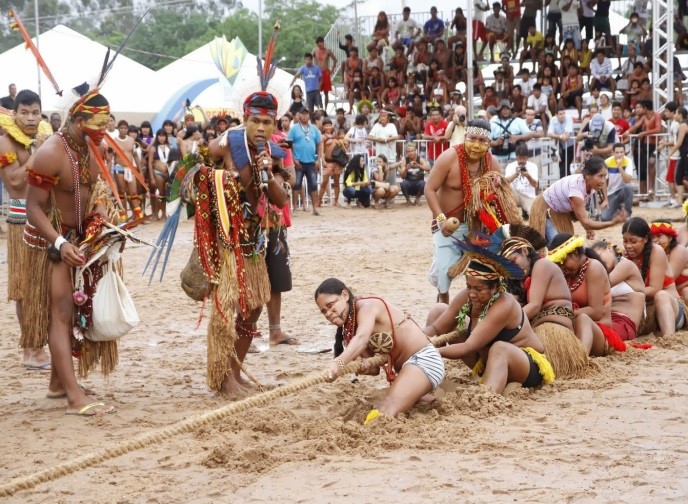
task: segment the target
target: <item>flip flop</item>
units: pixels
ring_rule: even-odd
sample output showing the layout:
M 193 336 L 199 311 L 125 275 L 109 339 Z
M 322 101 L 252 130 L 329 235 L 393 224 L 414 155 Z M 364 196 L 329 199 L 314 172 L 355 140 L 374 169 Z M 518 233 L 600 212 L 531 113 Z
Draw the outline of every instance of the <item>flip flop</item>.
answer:
M 66 392 L 52 392 L 48 391 L 46 394 L 46 398 L 51 399 L 59 399 L 64 398 L 67 396 Z M 79 385 L 79 386 L 83 392 L 87 395 L 95 395 L 94 391 L 80 384 Z
M 287 338 L 279 342 L 275 343 L 270 342 L 270 346 L 289 345 L 295 346 L 296 345 L 300 345 L 300 341 L 297 338 L 293 337 L 287 337 Z
M 115 410 L 114 406 L 112 406 L 107 410 L 101 413 L 89 413 L 90 410 L 94 408 L 105 406 L 105 403 L 101 402 L 95 402 L 87 405 L 77 411 L 75 410 L 66 412 L 65 415 L 88 416 L 95 416 L 101 414 L 109 414 L 114 412 Z
M 24 366 L 27 370 L 36 371 L 47 371 L 51 370 L 51 361 L 47 361 L 43 363 L 40 364 L 29 361 L 29 362 L 24 364 Z

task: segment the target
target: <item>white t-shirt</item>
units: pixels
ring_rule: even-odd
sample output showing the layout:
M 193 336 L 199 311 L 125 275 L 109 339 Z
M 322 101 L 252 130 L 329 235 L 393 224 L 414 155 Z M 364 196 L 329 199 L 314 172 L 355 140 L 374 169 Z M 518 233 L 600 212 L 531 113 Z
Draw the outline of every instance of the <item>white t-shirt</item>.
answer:
M 536 78 L 529 78 L 526 82 L 521 79 L 514 81 L 514 85 L 518 84 L 521 88 L 521 94 L 526 97 L 529 97 L 532 93 L 533 86 L 537 83 Z
M 562 26 L 566 27 L 569 26 L 579 26 L 578 12 L 578 8 L 580 4 L 579 0 L 573 0 L 568 11 L 566 11 L 562 8 L 568 3 L 568 0 L 557 0 L 557 5 L 561 11 L 562 17 Z
M 347 136 L 354 141 L 350 141 L 351 147 L 351 154 L 367 154 L 367 147 L 366 140 L 368 133 L 365 127 L 359 128 L 354 126 L 347 132 Z
M 400 38 L 411 38 L 415 36 L 418 31 L 419 27 L 418 23 L 412 18 L 407 19 L 409 20 L 399 22 L 397 26 L 397 32 Z
M 485 12 L 489 12 L 490 4 L 485 0 L 474 0 L 474 4 L 473 17 L 476 21 L 484 22 L 485 18 Z M 488 9 L 487 11 L 479 9 L 478 6 L 482 6 L 483 8 L 487 7 Z
M 671 142 L 676 145 L 678 137 L 678 132 L 680 127 L 680 123 L 676 121 L 672 120 L 669 129 L 669 137 Z M 672 155 L 670 159 L 680 159 L 680 151 L 676 150 Z
M 549 208 L 554 211 L 560 213 L 567 213 L 573 210 L 569 198 L 574 197 L 578 198 L 585 202 L 589 195 L 586 191 L 586 184 L 583 174 L 573 174 L 565 177 L 555 182 L 546 189 L 543 193 L 543 197 Z
M 495 16 L 494 13 L 486 17 L 485 25 L 487 29 L 493 32 L 502 34 L 506 32 L 506 18 L 502 16 Z
M 382 138 L 386 139 L 397 136 L 398 134 L 396 127 L 393 123 L 389 123 L 383 127 L 378 121 L 371 130 L 370 136 L 378 138 Z M 375 142 L 375 156 L 382 154 L 387 157 L 388 161 L 392 163 L 396 161 L 396 143 L 393 141 L 389 143 Z
M 548 102 L 548 98 L 545 94 L 541 93 L 539 98 L 536 98 L 532 93 L 528 98 L 527 103 L 527 107 L 532 108 L 536 111 L 536 115 L 547 109 Z
M 583 17 L 592 18 L 595 14 L 595 10 L 591 7 L 590 2 L 591 4 L 591 0 L 581 0 L 582 11 Z
M 607 183 L 607 194 L 611 195 L 617 192 L 624 184 L 620 171 L 623 171 L 632 177 L 634 177 L 634 173 L 635 169 L 633 161 L 625 155 L 620 166 L 612 155 L 611 157 L 607 158 L 605 162 L 608 170 Z
M 532 198 L 536 198 L 536 189 L 530 183 L 527 178 L 519 173 L 518 177 L 510 183 L 513 190 L 519 193 Z M 505 166 L 504 177 L 509 177 L 518 172 L 520 169 L 518 162 L 512 162 Z M 538 170 L 537 165 L 529 161 L 526 164 L 526 169 L 529 175 L 536 181 L 538 180 Z

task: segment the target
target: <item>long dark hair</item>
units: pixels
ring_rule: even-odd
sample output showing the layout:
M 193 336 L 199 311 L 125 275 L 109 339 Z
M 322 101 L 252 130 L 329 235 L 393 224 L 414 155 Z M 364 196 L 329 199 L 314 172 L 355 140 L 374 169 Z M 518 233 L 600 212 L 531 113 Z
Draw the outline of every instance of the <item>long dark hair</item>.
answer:
M 363 167 L 360 166 L 360 159 L 365 156 L 361 154 L 355 154 L 352 158 L 347 165 L 344 173 L 343 180 L 347 180 L 348 177 L 353 171 L 354 175 L 354 182 L 362 181 L 364 177 L 365 166 Z
M 151 145 L 155 148 L 160 145 L 163 145 L 158 142 L 158 136 L 163 135 L 165 136 L 165 140 L 164 145 L 169 145 L 169 137 L 165 130 L 161 128 L 156 133 L 153 141 Z
M 519 302 L 523 307 L 527 302 L 527 293 L 525 289 L 524 281 L 519 279 L 508 279 L 506 282 L 506 290 L 519 300 Z M 530 264 L 532 275 L 532 270 L 537 260 L 541 258 L 537 251 L 534 248 L 525 246 L 522 248 L 526 250 L 526 256 Z
M 606 164 L 604 159 L 598 156 L 592 156 L 585 162 L 582 171 L 582 175 L 595 175 L 600 172 L 604 168 L 606 168 Z
M 353 310 L 354 296 L 350 289 L 340 280 L 336 278 L 328 278 L 322 282 L 317 288 L 314 294 L 314 299 L 317 301 L 318 296 L 322 294 L 339 295 L 345 291 L 349 294 L 349 301 L 348 299 L 349 310 Z M 334 356 L 337 357 L 343 352 L 343 326 L 337 328 L 335 337 Z
M 653 246 L 653 242 L 650 227 L 645 220 L 639 217 L 632 217 L 623 224 L 622 229 L 622 234 L 629 232 L 628 233 L 641 238 L 647 238 L 647 241 L 643 249 L 642 263 L 640 268 L 642 277 L 645 281 L 649 270 L 650 258 Z

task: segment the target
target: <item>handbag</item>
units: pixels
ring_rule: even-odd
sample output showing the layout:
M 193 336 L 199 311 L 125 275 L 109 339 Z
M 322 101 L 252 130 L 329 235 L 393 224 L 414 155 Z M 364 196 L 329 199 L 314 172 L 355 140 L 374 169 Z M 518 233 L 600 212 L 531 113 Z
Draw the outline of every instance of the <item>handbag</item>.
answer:
M 181 284 L 183 290 L 190 298 L 196 301 L 203 301 L 207 295 L 209 288 L 209 284 L 204 271 L 201 265 L 197 247 L 194 246 L 190 257 L 185 267 L 180 274 Z
M 331 156 L 332 160 L 338 164 L 342 166 L 346 166 L 349 160 L 348 156 L 344 150 L 341 146 L 336 146 L 332 151 Z
M 94 262 L 104 256 L 105 260 L 101 265 L 103 274 L 96 284 L 96 289 L 92 299 L 92 324 L 85 333 L 85 337 L 94 342 L 101 342 L 117 340 L 139 324 L 140 320 L 132 299 L 117 270 L 116 263 L 120 256 L 119 243 L 114 244 L 97 253 L 82 267 L 77 269 L 77 289 L 83 288 L 83 275 Z

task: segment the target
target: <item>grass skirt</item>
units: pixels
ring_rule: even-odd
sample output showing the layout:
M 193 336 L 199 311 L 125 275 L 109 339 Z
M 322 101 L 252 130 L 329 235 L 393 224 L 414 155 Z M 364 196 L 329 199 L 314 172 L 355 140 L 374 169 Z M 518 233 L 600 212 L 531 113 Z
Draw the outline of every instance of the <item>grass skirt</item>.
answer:
M 545 236 L 546 222 L 548 215 L 551 221 L 558 233 L 563 233 L 574 234 L 573 218 L 571 212 L 563 213 L 554 212 L 550 210 L 541 193 L 535 199 L 531 207 L 529 225 L 537 231 L 543 236 Z
M 23 278 L 25 274 L 26 262 L 25 246 L 22 239 L 24 224 L 20 224 L 8 223 L 7 242 L 8 285 L 8 300 L 13 301 L 20 301 L 23 297 L 23 287 L 24 283 Z
M 210 295 L 212 306 L 207 335 L 207 384 L 210 389 L 219 392 L 224 378 L 231 370 L 229 363 L 236 339 L 236 334 L 234 322 L 235 313 L 239 297 L 236 259 L 233 251 L 221 247 L 220 282 L 212 291 Z
M 637 335 L 640 336 L 652 335 L 656 331 L 660 329 L 656 319 L 656 309 L 654 304 L 647 304 L 644 316 L 641 320 L 638 328 Z M 685 329 L 688 325 L 688 308 L 684 300 L 679 298 L 677 300 L 679 304 L 683 306 L 686 321 L 681 329 Z
M 41 348 L 48 343 L 48 335 L 50 324 L 51 299 L 50 292 L 50 279 L 52 275 L 52 264 L 48 257 L 47 251 L 43 249 L 30 247 L 22 243 L 25 262 L 23 280 L 25 288 L 23 294 L 22 303 L 23 319 L 20 346 L 24 348 L 35 349 Z
M 569 379 L 578 378 L 586 375 L 589 369 L 586 349 L 572 331 L 562 325 L 550 322 L 544 322 L 533 329 L 542 342 L 545 348 L 545 353 L 553 368 L 558 379 Z

